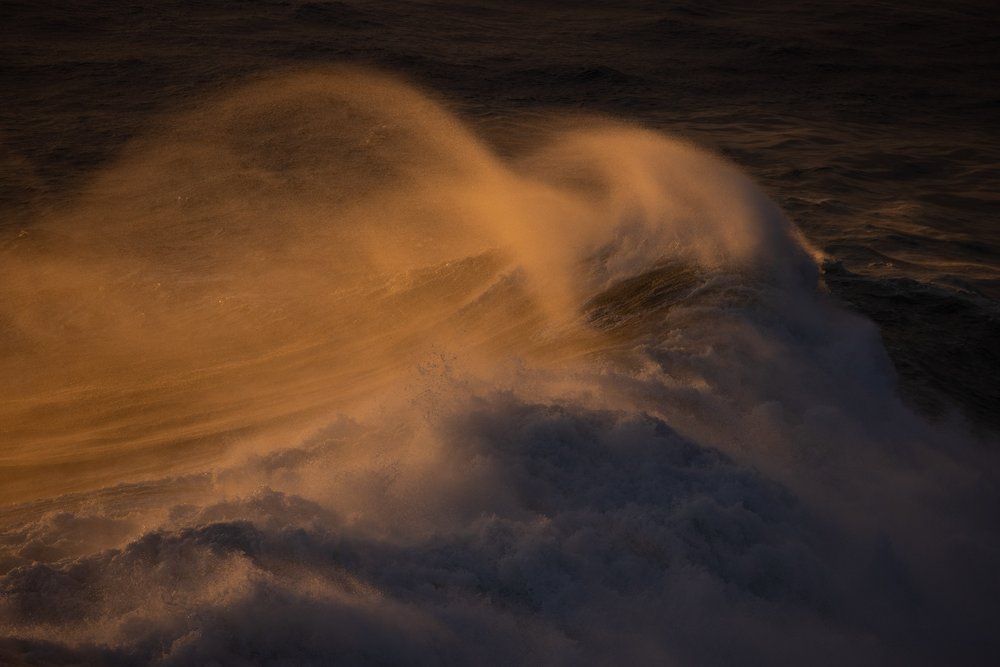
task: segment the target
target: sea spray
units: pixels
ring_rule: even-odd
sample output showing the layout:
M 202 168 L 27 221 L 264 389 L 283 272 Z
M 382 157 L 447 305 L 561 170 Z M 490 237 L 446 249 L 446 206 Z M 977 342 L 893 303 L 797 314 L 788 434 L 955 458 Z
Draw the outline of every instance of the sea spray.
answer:
M 929 424 L 902 403 L 876 328 L 827 296 L 807 247 L 781 210 L 733 166 L 683 141 L 600 118 L 559 129 L 514 156 L 501 157 L 440 103 L 386 75 L 352 67 L 268 77 L 220 94 L 135 141 L 70 204 L 40 216 L 3 245 L 0 287 L 4 342 L 4 496 L 0 657 L 46 664 L 130 663 L 657 664 L 906 664 L 954 661 L 989 653 L 994 556 L 995 457 L 954 426 Z

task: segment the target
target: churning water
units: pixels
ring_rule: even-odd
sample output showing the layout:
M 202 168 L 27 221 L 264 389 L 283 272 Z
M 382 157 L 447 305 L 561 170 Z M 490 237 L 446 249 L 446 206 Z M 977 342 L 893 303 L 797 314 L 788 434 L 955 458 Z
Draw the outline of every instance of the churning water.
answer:
M 757 92 L 733 89 L 729 108 L 711 88 L 739 73 L 720 73 L 712 52 L 684 51 L 684 39 L 740 46 L 731 33 L 740 22 L 776 14 L 690 8 L 553 9 L 523 15 L 531 30 L 516 29 L 516 11 L 486 5 L 268 3 L 251 10 L 218 2 L 190 15 L 140 9 L 107 16 L 97 6 L 60 18 L 21 6 L 7 82 L 43 119 L 7 111 L 5 219 L 0 227 L 0 660 L 11 664 L 985 664 L 997 648 L 996 235 L 986 227 L 996 146 L 970 140 L 925 161 L 885 152 L 899 140 L 873 119 L 766 118 L 784 99 L 765 67 Z M 58 68 L 63 53 L 86 51 L 90 62 L 69 59 L 82 89 L 51 95 L 78 96 L 99 118 L 87 122 L 131 136 L 75 137 L 86 149 L 53 150 L 73 113 L 35 96 L 25 77 L 32 67 L 68 86 Z M 784 57 L 821 71 L 825 57 L 853 72 L 854 52 L 828 54 L 861 8 L 839 22 L 814 7 L 783 19 L 813 35 Z M 649 90 L 651 73 L 674 53 L 693 53 L 705 83 Z M 393 64 L 419 50 L 425 59 L 399 66 L 451 94 L 430 93 L 382 69 L 330 64 L 335 59 Z M 87 95 L 132 84 L 156 112 L 104 108 Z M 516 91 L 552 94 L 543 106 L 600 98 L 588 115 L 526 103 Z M 771 197 L 739 166 L 689 141 L 706 135 L 764 180 Z M 965 211 L 951 229 L 927 221 L 927 206 Z M 926 340 L 957 339 L 954 355 L 926 360 Z M 883 143 L 837 153 L 862 127 Z M 130 68 L 163 68 L 156 95 Z M 122 25 L 150 38 L 124 47 Z M 65 123 L 40 139 L 38 122 Z M 787 164 L 816 164 L 793 177 Z

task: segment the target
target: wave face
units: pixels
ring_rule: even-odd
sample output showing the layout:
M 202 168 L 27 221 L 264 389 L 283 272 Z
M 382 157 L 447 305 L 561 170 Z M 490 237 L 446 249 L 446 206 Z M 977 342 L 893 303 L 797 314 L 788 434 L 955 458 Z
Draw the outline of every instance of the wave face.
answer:
M 997 478 L 994 452 L 949 423 L 932 425 L 901 402 L 877 328 L 828 297 L 811 251 L 781 210 L 733 165 L 677 139 L 607 119 L 542 119 L 502 156 L 434 99 L 384 74 L 355 68 L 333 68 L 262 78 L 206 101 L 135 141 L 72 202 L 40 215 L 0 248 L 0 334 L 6 347 L 0 405 L 4 443 L 0 559 L 0 659 L 15 664 L 776 664 L 973 664 L 1000 649 L 990 633 L 1000 586 L 995 575 Z

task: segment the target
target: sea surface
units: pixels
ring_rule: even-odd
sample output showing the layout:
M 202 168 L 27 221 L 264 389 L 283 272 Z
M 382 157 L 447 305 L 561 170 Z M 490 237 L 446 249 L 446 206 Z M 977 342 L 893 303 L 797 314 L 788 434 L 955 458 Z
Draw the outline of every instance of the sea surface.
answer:
M 1000 537 L 1000 13 L 988 2 L 463 2 L 272 1 L 0 2 L 0 665 L 892 665 L 991 664 L 998 650 Z

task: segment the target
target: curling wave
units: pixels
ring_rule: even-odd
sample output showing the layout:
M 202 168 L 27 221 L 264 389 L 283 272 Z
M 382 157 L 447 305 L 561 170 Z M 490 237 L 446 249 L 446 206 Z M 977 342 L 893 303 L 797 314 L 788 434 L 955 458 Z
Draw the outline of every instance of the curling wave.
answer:
M 989 654 L 998 543 L 991 528 L 997 476 L 994 455 L 953 424 L 931 425 L 900 402 L 877 329 L 826 296 L 811 250 L 777 206 L 734 166 L 689 144 L 606 118 L 530 130 L 544 139 L 514 156 L 501 157 L 440 103 L 389 76 L 365 70 L 338 68 L 266 78 L 224 93 L 137 141 L 70 204 L 9 235 L 0 247 L 0 332 L 6 348 L 0 417 L 5 425 L 0 550 L 0 658 L 43 664 L 330 664 L 772 664 L 778 662 L 904 664 L 963 661 Z

